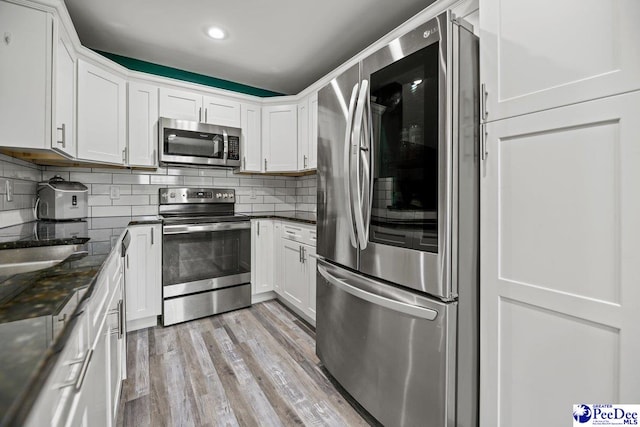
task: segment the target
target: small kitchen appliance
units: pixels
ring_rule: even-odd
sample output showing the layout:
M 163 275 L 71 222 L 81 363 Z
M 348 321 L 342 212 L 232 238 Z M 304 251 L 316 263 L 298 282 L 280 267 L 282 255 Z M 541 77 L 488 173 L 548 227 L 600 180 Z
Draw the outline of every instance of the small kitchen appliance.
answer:
M 88 188 L 80 182 L 66 181 L 58 175 L 47 181 L 38 183 L 37 192 L 37 198 L 35 208 L 36 218 L 41 219 L 60 221 L 79 220 L 88 217 L 88 205 L 87 200 Z

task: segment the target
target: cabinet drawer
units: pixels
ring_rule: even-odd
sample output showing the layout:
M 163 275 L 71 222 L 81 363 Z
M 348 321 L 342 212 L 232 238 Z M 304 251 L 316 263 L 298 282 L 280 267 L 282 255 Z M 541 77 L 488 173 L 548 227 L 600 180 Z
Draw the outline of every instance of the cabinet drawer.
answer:
M 286 239 L 310 245 L 316 247 L 316 229 L 311 227 L 294 224 L 283 223 L 282 230 L 282 237 Z

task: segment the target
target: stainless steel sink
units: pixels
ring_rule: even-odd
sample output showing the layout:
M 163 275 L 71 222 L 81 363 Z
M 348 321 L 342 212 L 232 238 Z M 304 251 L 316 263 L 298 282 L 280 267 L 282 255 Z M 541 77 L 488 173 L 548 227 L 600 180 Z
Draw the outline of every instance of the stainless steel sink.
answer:
M 51 246 L 43 246 L 0 250 L 0 276 L 9 276 L 17 274 L 36 271 L 52 267 L 62 262 L 71 255 L 81 251 L 81 245 L 55 245 Z

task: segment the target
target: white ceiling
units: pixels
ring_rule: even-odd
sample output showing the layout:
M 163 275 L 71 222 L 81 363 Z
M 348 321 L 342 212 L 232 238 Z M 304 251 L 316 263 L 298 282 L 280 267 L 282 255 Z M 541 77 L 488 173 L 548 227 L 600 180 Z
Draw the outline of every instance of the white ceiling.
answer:
M 430 4 L 429 0 L 125 0 L 64 0 L 83 45 L 91 48 L 287 94 L 297 93 Z M 210 39 L 205 30 L 214 25 L 223 28 L 228 34 L 227 39 L 221 41 Z

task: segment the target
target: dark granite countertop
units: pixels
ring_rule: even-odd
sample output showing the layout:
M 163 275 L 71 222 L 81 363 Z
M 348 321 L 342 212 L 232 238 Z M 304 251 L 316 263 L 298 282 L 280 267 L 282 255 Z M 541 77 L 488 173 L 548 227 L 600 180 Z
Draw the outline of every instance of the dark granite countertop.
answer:
M 5 249 L 66 244 L 79 244 L 80 252 L 69 257 L 56 266 L 33 272 L 0 277 L 0 400 L 0 426 L 21 423 L 33 404 L 71 333 L 80 309 L 91 296 L 94 284 L 110 252 L 127 226 L 160 223 L 159 217 L 118 217 L 90 218 L 83 221 L 63 222 L 35 221 L 11 227 L 0 228 L 0 260 Z M 58 321 L 57 315 L 63 311 L 71 314 L 64 323 Z
M 248 216 L 255 219 L 262 218 L 266 218 L 281 219 L 305 223 L 312 224 L 317 224 L 317 216 L 315 212 L 299 211 L 266 211 L 264 212 L 237 212 L 240 214 Z

